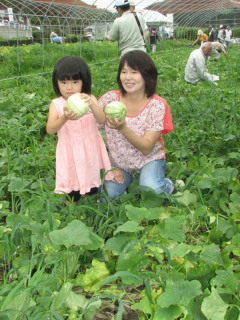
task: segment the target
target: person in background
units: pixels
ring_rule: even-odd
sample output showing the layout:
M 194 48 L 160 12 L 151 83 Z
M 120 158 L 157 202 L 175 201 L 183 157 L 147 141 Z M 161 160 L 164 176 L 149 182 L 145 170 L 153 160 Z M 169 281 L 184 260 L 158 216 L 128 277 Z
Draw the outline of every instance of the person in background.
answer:
M 58 37 L 58 35 L 54 32 L 52 31 L 50 34 L 50 40 L 52 44 L 53 42 L 53 38 Z
M 136 12 L 136 8 L 134 0 L 129 0 L 130 7 L 130 11 L 132 12 Z M 149 34 L 149 30 L 147 25 L 145 22 L 145 26 L 144 35 L 145 40 L 147 39 Z M 137 13 L 141 14 L 140 12 Z
M 206 71 L 207 65 L 207 60 L 209 55 L 212 50 L 212 43 L 210 42 L 206 42 L 202 44 L 202 45 L 199 49 L 195 49 L 190 55 L 185 68 L 185 80 L 190 84 L 195 84 L 200 81 L 202 81 L 213 82 L 214 84 L 218 84 L 215 81 L 219 80 L 219 76 L 214 75 L 210 74 Z
M 97 126 L 97 122 L 101 123 L 105 123 L 105 116 L 96 99 L 91 93 L 91 76 L 89 68 L 85 61 L 79 57 L 71 56 L 66 56 L 58 60 L 54 68 L 52 78 L 54 90 L 57 96 L 50 104 L 48 119 L 46 129 L 47 133 L 51 135 L 58 133 L 58 139 L 56 151 L 56 176 L 55 193 L 66 194 L 72 199 L 74 204 L 80 199 L 81 195 L 97 193 L 98 189 L 101 184 L 100 170 L 104 169 L 108 172 L 111 168 L 106 147 Z M 80 118 L 73 110 L 69 111 L 66 106 L 67 99 L 73 94 L 77 94 L 88 103 L 90 108 L 88 112 Z M 115 170 L 107 173 L 105 179 L 110 179 L 116 178 L 120 183 L 124 181 L 120 171 Z
M 209 57 L 213 57 L 216 62 L 219 59 L 221 51 L 223 53 L 226 59 L 230 59 L 229 58 L 226 51 L 225 45 L 220 43 L 221 42 L 215 41 L 217 42 L 212 42 L 212 49 L 209 55 Z
M 144 191 L 146 186 L 152 189 L 155 193 L 160 195 L 165 194 L 172 195 L 175 191 L 174 183 L 165 177 L 166 167 L 166 156 L 164 150 L 163 139 L 163 135 L 167 134 L 173 130 L 171 115 L 167 102 L 162 98 L 156 94 L 158 72 L 156 67 L 150 56 L 146 53 L 139 50 L 126 53 L 121 59 L 118 70 L 117 80 L 120 90 L 106 92 L 99 100 L 99 105 L 104 109 L 110 103 L 114 101 L 119 101 L 125 104 L 127 111 L 127 115 L 123 121 L 113 120 L 106 116 L 105 133 L 106 141 L 110 159 L 113 166 L 121 170 L 124 176 L 124 181 L 122 185 L 115 181 L 105 181 L 104 185 L 111 200 L 124 194 L 128 187 L 132 182 L 134 173 L 138 173 L 139 177 L 139 184 Z
M 226 26 L 222 25 L 220 25 L 220 28 L 218 32 L 218 41 L 223 44 L 225 44 L 226 32 Z
M 128 0 L 115 0 L 115 7 L 120 16 L 120 17 L 115 20 L 109 32 L 105 36 L 105 40 L 115 41 L 119 41 L 119 49 L 121 52 L 121 57 L 126 53 L 130 51 L 137 50 L 141 50 L 146 52 L 145 38 L 144 36 L 145 22 L 143 18 L 140 14 L 130 11 L 130 5 Z
M 156 52 L 157 42 L 158 41 L 160 42 L 158 35 L 155 29 L 152 29 L 149 35 L 149 43 L 152 49 L 152 53 L 155 53 Z
M 197 39 L 193 42 L 192 46 L 194 46 L 200 39 L 202 44 L 203 43 L 207 41 L 208 41 L 208 37 L 202 30 L 198 30 L 197 36 L 198 35 Z
M 226 35 L 226 39 L 225 37 L 226 43 L 226 50 L 230 49 L 229 48 L 230 42 L 231 44 L 232 31 L 230 26 L 227 26 L 226 31 L 225 29 Z
M 208 41 L 212 42 L 217 41 L 217 39 L 218 31 L 214 29 L 215 28 L 211 26 L 213 25 L 209 25 L 208 27 L 209 31 Z

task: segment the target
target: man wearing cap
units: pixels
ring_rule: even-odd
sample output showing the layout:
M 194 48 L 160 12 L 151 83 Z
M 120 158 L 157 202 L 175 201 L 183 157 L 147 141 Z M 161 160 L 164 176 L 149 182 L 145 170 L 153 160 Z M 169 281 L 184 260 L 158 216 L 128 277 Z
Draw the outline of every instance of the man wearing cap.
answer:
M 226 26 L 220 25 L 220 30 L 218 32 L 218 41 L 223 44 L 225 44 L 226 33 L 225 28 L 226 30 Z
M 202 30 L 198 30 L 198 34 L 197 32 L 198 37 L 197 38 L 192 45 L 193 47 L 200 39 L 203 44 L 205 42 L 208 41 L 208 37 Z
M 130 11 L 132 12 L 136 12 L 136 8 L 134 0 L 129 0 L 130 7 Z M 149 34 L 149 30 L 147 25 L 145 21 L 144 37 L 146 41 L 146 38 L 147 40 Z M 141 14 L 140 12 L 137 13 Z
M 119 49 L 121 52 L 121 57 L 127 52 L 135 50 L 141 50 L 146 52 L 145 40 L 144 38 L 145 22 L 143 18 L 140 14 L 130 11 L 130 7 L 129 0 L 116 0 L 115 5 L 117 11 L 121 16 L 115 20 L 109 33 L 105 35 L 105 40 L 115 41 L 119 41 Z M 139 21 L 139 26 L 137 21 L 137 20 Z
M 209 25 L 209 28 L 208 26 L 209 32 L 208 41 L 212 42 L 217 41 L 217 38 L 218 34 L 217 30 L 213 29 L 215 28 L 211 26 L 213 25 Z
M 193 51 L 191 53 L 187 62 L 185 70 L 185 80 L 190 84 L 195 84 L 200 81 L 202 81 L 213 82 L 214 84 L 218 84 L 215 81 L 219 80 L 219 76 L 211 74 L 206 71 L 207 63 L 207 59 L 212 49 L 212 43 L 210 42 L 204 42 L 200 48 Z

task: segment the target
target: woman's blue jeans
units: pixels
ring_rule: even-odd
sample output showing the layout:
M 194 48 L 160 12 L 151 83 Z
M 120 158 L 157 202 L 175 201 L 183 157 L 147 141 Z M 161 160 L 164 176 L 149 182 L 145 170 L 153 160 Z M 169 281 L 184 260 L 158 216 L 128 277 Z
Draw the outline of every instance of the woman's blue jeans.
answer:
M 156 160 L 146 164 L 146 165 L 142 167 L 139 173 L 139 185 L 144 187 L 142 189 L 145 187 L 151 188 L 157 194 L 163 194 L 165 193 L 169 195 L 173 192 L 174 188 L 174 183 L 165 177 L 166 167 L 166 160 Z M 121 184 L 114 181 L 105 181 L 104 184 L 109 197 L 111 200 L 122 195 L 126 190 L 133 180 L 132 174 L 121 169 L 122 172 L 125 178 L 124 182 Z

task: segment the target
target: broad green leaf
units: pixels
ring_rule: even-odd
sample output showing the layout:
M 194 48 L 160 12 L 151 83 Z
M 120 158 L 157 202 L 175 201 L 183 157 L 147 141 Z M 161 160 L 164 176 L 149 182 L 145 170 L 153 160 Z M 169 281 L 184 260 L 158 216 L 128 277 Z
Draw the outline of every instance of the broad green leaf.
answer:
M 204 174 L 202 178 L 203 179 L 199 181 L 195 184 L 201 189 L 206 189 L 210 188 L 208 189 L 212 188 L 213 184 L 212 182 L 212 178 L 207 175 Z
M 215 245 L 216 244 L 212 244 L 208 246 L 205 246 L 203 252 L 201 253 L 201 257 L 206 264 L 211 265 L 217 265 L 222 264 L 222 259 L 220 250 L 219 246 Z
M 235 292 L 239 292 L 240 290 L 240 281 L 231 270 L 217 270 L 216 273 L 216 277 L 211 280 L 211 285 L 216 289 L 219 294 L 224 293 L 235 294 Z
M 166 308 L 161 308 L 158 304 L 156 307 L 156 311 L 154 315 L 153 320 L 174 320 L 178 318 L 182 313 L 182 311 L 180 307 L 175 305 L 172 305 Z
M 137 222 L 133 221 L 128 221 L 126 222 L 122 225 L 117 228 L 114 232 L 114 236 L 115 235 L 120 232 L 128 232 L 133 233 L 143 230 L 144 228 L 139 226 Z
M 189 204 L 194 203 L 197 201 L 197 196 L 189 191 L 190 190 L 185 190 L 182 195 L 178 193 L 175 199 L 176 201 L 185 205 L 185 206 L 189 206 Z
M 20 313 L 26 311 L 30 308 L 35 306 L 36 304 L 32 298 L 31 299 L 30 293 L 28 289 L 23 290 L 21 293 L 16 295 L 6 307 L 5 310 L 8 310 L 15 311 L 15 314 L 11 314 L 11 320 L 17 320 L 19 316 Z
M 138 222 L 142 221 L 143 219 L 147 219 L 150 215 L 150 214 L 149 210 L 145 208 L 141 208 L 135 207 L 131 205 L 126 205 L 125 208 L 127 210 L 126 213 L 127 217 L 131 220 Z
M 87 250 L 94 250 L 99 248 L 102 247 L 103 243 L 103 239 L 102 239 L 88 228 L 85 224 L 80 221 L 76 220 L 74 220 L 70 223 L 64 228 L 60 230 L 56 230 L 49 233 L 49 236 L 52 242 L 58 245 L 63 245 L 67 248 L 68 248 L 74 245 L 75 246 L 80 246 Z
M 8 191 L 11 192 L 15 192 L 19 193 L 28 191 L 28 188 L 31 182 L 31 181 L 25 179 L 19 178 L 15 178 L 13 179 L 12 179 L 8 187 Z
M 240 211 L 240 195 L 235 192 L 234 193 L 230 195 L 230 200 L 233 202 L 229 203 L 229 206 L 231 213 L 239 213 Z
M 72 289 L 72 284 L 68 282 L 65 282 L 60 291 L 57 293 L 56 294 L 51 305 L 51 310 L 57 310 L 63 306 L 61 305 L 63 305 L 70 294 Z
M 145 297 L 141 299 L 138 303 L 135 303 L 130 307 L 134 310 L 140 310 L 144 312 L 146 314 L 148 314 L 152 315 L 152 314 L 154 310 L 155 308 L 156 310 L 156 306 L 151 305 L 148 298 L 147 297 L 146 295 Z
M 186 222 L 185 221 L 184 217 L 178 216 L 180 217 L 176 217 L 175 215 L 175 217 L 167 219 L 165 221 L 158 224 L 158 229 L 160 233 L 161 236 L 166 239 L 171 239 L 178 242 L 181 242 L 185 240 L 185 235 L 182 229 L 182 225 Z
M 69 308 L 73 311 L 75 312 L 79 310 L 84 310 L 84 309 L 88 304 L 90 300 L 89 300 L 83 295 L 78 294 L 74 292 L 70 292 L 70 293 L 66 299 L 66 303 Z M 99 299 L 90 304 L 87 308 L 84 314 L 85 319 L 88 320 L 92 320 L 96 311 L 96 309 L 100 308 L 102 301 Z
M 115 255 L 119 255 L 122 251 L 125 246 L 131 239 L 130 237 L 124 234 L 120 234 L 115 237 L 113 237 L 107 240 L 106 244 L 104 245 L 103 250 L 111 250 L 114 256 Z
M 172 257 L 176 256 L 180 257 L 184 257 L 187 254 L 194 249 L 194 247 L 190 245 L 183 243 L 178 244 L 175 248 L 171 249 L 169 249 L 171 256 Z
M 85 274 L 83 275 L 79 275 L 74 282 L 77 286 L 78 285 L 85 289 L 83 290 L 85 291 L 92 292 L 96 291 L 98 286 L 100 282 L 110 275 L 110 273 L 106 266 L 106 264 L 95 259 L 93 259 L 92 264 L 92 268 L 86 270 Z
M 224 320 L 225 315 L 228 308 L 228 305 L 222 300 L 217 291 L 214 287 L 212 287 L 212 291 L 209 297 L 204 298 L 201 308 L 202 311 L 208 320 Z
M 202 294 L 201 286 L 200 282 L 196 280 L 190 281 L 183 280 L 169 279 L 166 283 L 166 287 L 164 292 L 160 296 L 157 301 L 157 304 L 162 308 L 167 308 L 172 305 L 178 305 L 178 304 L 182 305 L 186 307 L 190 301 L 192 299 L 201 294 Z

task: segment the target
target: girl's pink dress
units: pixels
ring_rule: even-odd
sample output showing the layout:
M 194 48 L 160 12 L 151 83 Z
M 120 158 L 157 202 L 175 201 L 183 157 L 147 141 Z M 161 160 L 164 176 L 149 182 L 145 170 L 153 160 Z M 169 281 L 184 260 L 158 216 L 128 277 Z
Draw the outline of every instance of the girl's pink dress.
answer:
M 72 191 L 79 191 L 81 195 L 89 192 L 91 188 L 101 186 L 100 170 L 104 168 L 106 172 L 111 169 L 111 166 L 105 145 L 96 123 L 93 113 L 90 111 L 82 117 L 76 120 L 68 120 L 58 132 L 58 141 L 56 151 L 56 182 L 55 193 L 69 193 Z M 63 115 L 63 108 L 66 104 L 65 98 L 60 97 L 53 100 L 58 112 L 59 117 Z M 105 178 L 107 180 L 113 180 L 113 176 L 112 172 L 108 172 Z

